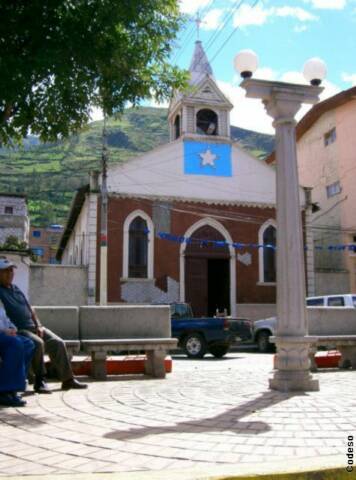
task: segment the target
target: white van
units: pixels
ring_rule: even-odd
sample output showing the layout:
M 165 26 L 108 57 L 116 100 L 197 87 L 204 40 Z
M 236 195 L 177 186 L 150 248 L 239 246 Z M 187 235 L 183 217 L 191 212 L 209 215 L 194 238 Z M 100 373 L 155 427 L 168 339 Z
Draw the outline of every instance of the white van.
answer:
M 340 294 L 336 295 L 330 295 L 310 297 L 307 298 L 306 301 L 307 306 L 311 306 L 320 307 L 324 306 L 337 307 L 352 307 L 356 308 L 356 295 L 352 294 Z
M 277 327 L 277 321 L 276 317 L 271 317 L 269 318 L 255 321 L 253 327 L 253 340 L 257 345 L 260 352 L 266 352 L 273 349 L 274 345 L 269 342 L 269 337 L 274 335 Z M 356 294 L 339 294 L 337 295 L 329 295 L 310 297 L 306 297 L 306 305 L 309 307 L 341 307 L 356 308 Z

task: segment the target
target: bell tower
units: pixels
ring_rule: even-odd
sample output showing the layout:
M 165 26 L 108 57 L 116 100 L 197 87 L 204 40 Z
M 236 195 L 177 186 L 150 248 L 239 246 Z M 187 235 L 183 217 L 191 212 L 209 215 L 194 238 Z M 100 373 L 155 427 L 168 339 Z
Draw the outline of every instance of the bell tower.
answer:
M 212 69 L 202 45 L 201 41 L 197 40 L 189 70 L 190 74 L 189 88 L 183 92 L 176 92 L 172 99 L 169 107 L 168 118 L 170 130 L 170 142 L 180 138 L 196 140 L 206 140 L 223 141 L 230 140 L 230 112 L 233 107 L 231 103 L 220 90 L 214 78 Z

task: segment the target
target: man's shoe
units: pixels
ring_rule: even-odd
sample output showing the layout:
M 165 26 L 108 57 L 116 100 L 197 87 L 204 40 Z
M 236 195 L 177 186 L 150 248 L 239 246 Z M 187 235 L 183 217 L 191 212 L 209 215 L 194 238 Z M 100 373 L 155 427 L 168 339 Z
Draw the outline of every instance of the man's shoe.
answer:
M 15 404 L 14 406 L 20 407 L 25 406 L 27 402 L 20 397 L 19 395 L 14 392 L 11 395 L 12 398 Z
M 0 395 L 0 406 L 11 407 L 21 407 L 26 405 L 26 401 L 22 400 L 19 396 L 16 395 L 16 393 L 3 393 L 1 394 Z
M 36 393 L 43 394 L 50 394 L 52 393 L 48 386 L 43 379 L 36 381 L 34 385 L 34 390 Z
M 68 380 L 67 380 L 62 383 L 62 390 L 79 389 L 85 389 L 87 388 L 87 384 L 82 383 L 75 379 L 76 378 L 72 378 Z

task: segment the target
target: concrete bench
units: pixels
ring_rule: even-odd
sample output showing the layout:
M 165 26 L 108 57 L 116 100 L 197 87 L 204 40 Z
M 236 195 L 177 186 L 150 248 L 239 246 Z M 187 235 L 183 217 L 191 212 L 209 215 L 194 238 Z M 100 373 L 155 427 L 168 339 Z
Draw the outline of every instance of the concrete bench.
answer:
M 35 306 L 34 308 L 42 324 L 64 340 L 70 358 L 80 351 L 79 322 L 79 308 L 74 306 L 46 307 L 48 306 Z
M 164 361 L 168 351 L 177 347 L 177 339 L 168 338 L 164 339 L 160 338 L 151 338 L 139 339 L 116 339 L 82 340 L 82 347 L 84 351 L 91 355 L 92 363 L 92 377 L 99 380 L 105 380 L 107 375 L 106 368 L 106 359 L 109 352 L 114 350 L 133 351 L 145 351 L 146 356 L 145 365 L 145 374 L 158 378 L 164 378 L 166 374 Z
M 311 368 L 314 372 L 317 367 L 315 362 L 314 355 L 319 347 L 335 348 L 341 352 L 341 359 L 339 363 L 339 368 L 344 368 L 351 365 L 353 369 L 356 368 L 356 309 L 348 307 L 307 307 L 308 317 L 309 334 L 313 336 L 317 337 L 317 341 L 312 345 L 310 351 Z
M 310 351 L 311 371 L 317 371 L 317 366 L 315 362 L 315 357 L 314 357 L 318 347 L 323 346 L 329 348 L 327 349 L 336 348 L 340 352 L 341 356 L 339 363 L 339 368 L 347 368 L 351 366 L 354 369 L 356 369 L 356 335 L 324 335 L 318 337 L 317 342 L 311 346 Z
M 177 347 L 177 340 L 171 338 L 170 312 L 169 306 L 159 305 L 152 306 L 138 305 L 121 305 L 117 306 L 86 306 L 80 307 L 80 322 L 81 344 L 83 351 L 91 355 L 92 361 L 92 377 L 102 380 L 106 378 L 106 359 L 110 351 L 120 350 L 127 351 L 144 351 L 146 355 L 145 368 L 146 373 L 158 378 L 165 378 L 165 367 L 164 360 L 169 350 Z

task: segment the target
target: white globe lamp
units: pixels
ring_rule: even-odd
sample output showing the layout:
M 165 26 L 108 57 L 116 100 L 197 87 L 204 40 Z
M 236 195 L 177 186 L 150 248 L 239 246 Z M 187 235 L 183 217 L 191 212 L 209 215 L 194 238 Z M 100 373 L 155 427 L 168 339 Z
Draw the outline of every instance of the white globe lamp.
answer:
M 257 70 L 258 66 L 258 57 L 254 51 L 250 50 L 242 50 L 235 56 L 234 61 L 234 66 L 236 70 L 240 73 L 241 77 L 245 79 L 252 77 L 253 73 Z
M 315 86 L 319 86 L 325 78 L 327 73 L 327 68 L 325 62 L 319 58 L 310 58 L 305 64 L 303 70 L 303 74 L 305 78 L 311 85 Z

